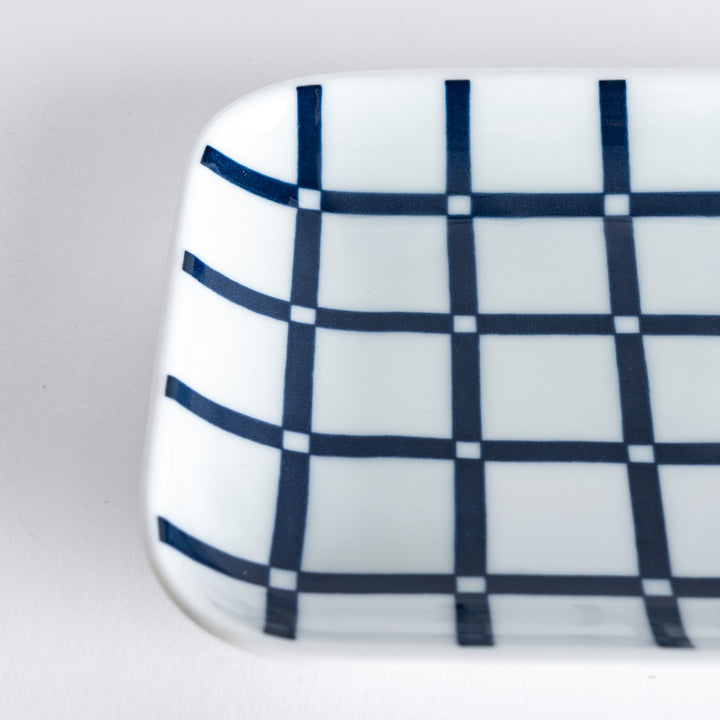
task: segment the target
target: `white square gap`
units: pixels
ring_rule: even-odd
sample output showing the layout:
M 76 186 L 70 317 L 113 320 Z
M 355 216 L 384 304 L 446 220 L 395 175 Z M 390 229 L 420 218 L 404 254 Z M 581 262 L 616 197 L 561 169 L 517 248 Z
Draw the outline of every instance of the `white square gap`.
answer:
M 604 197 L 604 212 L 606 216 L 628 216 L 630 213 L 630 196 L 627 194 L 606 194 Z
M 317 457 L 311 457 L 310 487 L 305 540 L 303 554 L 303 570 L 320 572 L 399 573 L 452 573 L 454 560 L 454 470 L 452 461 L 390 458 L 366 458 L 360 459 Z
M 458 576 L 456 579 L 456 591 L 459 593 L 486 593 L 486 578 L 479 576 Z
M 615 332 L 619 334 L 636 334 L 640 332 L 640 326 L 639 317 L 635 316 L 614 316 L 614 324 Z
M 453 331 L 456 333 L 473 333 L 477 332 L 477 318 L 473 315 L 455 315 L 453 318 Z
M 304 453 L 309 453 L 310 447 L 310 436 L 307 434 L 294 431 L 285 430 L 283 433 L 283 449 Z
M 295 571 L 271 567 L 269 573 L 269 586 L 274 588 L 292 591 L 297 590 L 297 579 L 298 573 Z
M 467 195 L 449 195 L 447 199 L 447 209 L 448 215 L 453 215 L 468 216 L 472 214 L 472 204 L 471 197 Z
M 444 438 L 451 437 L 451 366 L 450 336 L 414 333 L 374 333 L 320 329 L 316 333 L 313 412 L 313 430 L 318 432 L 365 435 L 399 435 Z
M 628 445 L 628 458 L 631 463 L 655 463 L 655 456 L 654 447 L 651 445 Z
M 508 463 L 486 462 L 486 497 L 488 532 L 488 573 L 567 575 L 638 575 L 633 518 L 625 464 L 571 463 Z
M 622 441 L 622 425 L 614 341 L 612 337 L 588 336 L 488 336 L 480 338 L 482 415 L 484 439 L 497 440 L 555 440 Z
M 458 441 L 456 444 L 456 457 L 464 459 L 481 459 L 481 442 L 476 442 Z
M 318 190 L 299 187 L 298 190 L 298 207 L 302 209 L 315 210 L 321 210 L 321 192 Z
M 673 591 L 671 581 L 668 579 L 644 578 L 642 580 L 643 593 L 647 596 L 673 596 Z
M 313 308 L 303 307 L 305 306 L 292 305 L 290 312 L 290 319 L 295 322 L 313 325 L 316 320 L 316 310 Z

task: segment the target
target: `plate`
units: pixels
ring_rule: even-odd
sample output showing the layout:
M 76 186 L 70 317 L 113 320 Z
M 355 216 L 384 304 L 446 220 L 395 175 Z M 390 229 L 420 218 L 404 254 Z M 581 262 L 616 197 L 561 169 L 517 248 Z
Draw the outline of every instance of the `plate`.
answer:
M 595 71 L 433 71 L 327 75 L 273 86 L 237 101 L 209 122 L 193 152 L 171 256 L 167 308 L 160 341 L 145 464 L 146 539 L 153 566 L 171 596 L 197 623 L 226 640 L 265 652 L 392 653 L 486 657 L 556 653 L 688 655 L 720 647 L 720 106 L 720 74 L 709 72 Z

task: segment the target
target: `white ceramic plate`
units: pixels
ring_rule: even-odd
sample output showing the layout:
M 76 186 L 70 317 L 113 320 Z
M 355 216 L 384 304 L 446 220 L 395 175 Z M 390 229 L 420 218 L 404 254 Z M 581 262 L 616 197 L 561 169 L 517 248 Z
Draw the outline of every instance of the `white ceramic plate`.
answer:
M 720 74 L 612 71 L 563 72 L 432 71 L 331 76 L 277 85 L 242 99 L 219 114 L 203 132 L 193 156 L 171 259 L 168 307 L 160 348 L 146 467 L 146 518 L 150 555 L 161 580 L 178 604 L 207 629 L 231 641 L 272 651 L 291 647 L 335 651 L 495 653 L 502 647 L 663 652 L 676 654 L 720 645 Z

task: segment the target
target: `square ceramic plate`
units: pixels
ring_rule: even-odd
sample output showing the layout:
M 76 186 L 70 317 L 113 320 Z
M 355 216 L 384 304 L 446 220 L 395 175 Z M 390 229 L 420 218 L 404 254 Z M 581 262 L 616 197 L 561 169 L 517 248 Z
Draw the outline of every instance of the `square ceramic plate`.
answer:
M 455 70 L 330 76 L 281 84 L 245 97 L 219 114 L 202 133 L 191 163 L 171 259 L 168 306 L 160 348 L 146 465 L 146 525 L 152 564 L 173 598 L 194 620 L 226 640 L 263 649 L 478 654 L 524 649 L 676 653 L 720 646 L 720 132 L 720 74 L 641 71 L 497 72 Z

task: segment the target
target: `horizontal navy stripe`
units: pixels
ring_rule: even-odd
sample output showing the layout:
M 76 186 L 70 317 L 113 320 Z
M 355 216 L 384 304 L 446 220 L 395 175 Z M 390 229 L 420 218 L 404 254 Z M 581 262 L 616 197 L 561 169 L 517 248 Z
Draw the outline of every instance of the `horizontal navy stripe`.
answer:
M 310 451 L 312 455 L 346 457 L 398 457 L 436 459 L 452 459 L 455 455 L 454 440 L 442 438 L 399 436 L 375 436 L 310 433 Z M 482 458 L 487 461 L 510 462 L 590 462 L 627 463 L 627 448 L 623 442 L 544 441 L 519 441 L 485 440 L 481 444 Z M 230 409 L 210 400 L 173 376 L 167 376 L 166 396 L 176 401 L 191 412 L 217 427 L 244 438 L 273 447 L 282 447 L 282 428 Z M 687 465 L 720 464 L 720 443 L 656 443 L 654 447 L 658 463 Z
M 720 597 L 720 578 L 698 578 L 685 577 L 681 578 L 673 578 L 671 582 L 675 593 L 678 597 L 711 598 L 716 598 Z
M 314 433 L 311 437 L 310 451 L 313 455 L 328 456 L 363 457 L 397 457 L 439 459 L 450 459 L 455 457 L 455 443 L 449 439 L 443 439 L 401 436 L 362 436 L 326 434 Z
M 476 217 L 518 218 L 531 217 L 602 217 L 604 213 L 604 197 L 602 193 L 472 193 L 472 214 Z M 321 209 L 331 213 L 381 215 L 447 215 L 447 193 L 394 193 L 321 190 Z M 277 203 L 297 207 L 298 201 L 297 185 L 268 176 L 251 169 L 230 158 L 211 146 L 206 146 L 201 163 L 224 179 L 252 193 Z M 640 193 L 630 193 L 631 213 L 635 216 L 720 216 L 720 192 L 674 192 Z
M 381 332 L 411 332 L 434 333 L 448 333 L 452 331 L 452 315 L 439 313 L 389 312 L 365 312 L 318 308 L 316 312 L 316 325 L 325 328 L 352 331 Z
M 656 443 L 655 448 L 656 461 L 660 464 L 701 465 L 709 465 L 720 464 L 720 443 Z
M 176 401 L 191 412 L 212 424 L 235 435 L 266 445 L 274 447 L 280 447 L 282 443 L 282 429 L 267 422 L 256 419 L 223 406 L 207 398 L 173 376 L 167 376 L 165 396 Z
M 298 576 L 298 592 L 344 594 L 404 594 L 429 593 L 450 594 L 455 592 L 456 576 L 452 574 L 412 574 L 334 573 L 299 571 Z M 632 576 L 490 574 L 486 578 L 487 593 L 499 595 L 556 595 L 641 597 L 643 593 L 641 578 Z M 234 556 L 206 543 L 187 533 L 163 517 L 158 517 L 158 539 L 196 562 L 230 577 L 255 585 L 267 586 L 269 578 L 269 566 Z M 675 595 L 686 598 L 720 598 L 720 577 L 676 577 L 671 580 Z
M 239 580 L 258 585 L 267 585 L 269 574 L 268 566 L 252 562 L 226 553 L 188 534 L 164 518 L 158 517 L 158 533 L 160 541 L 174 548 L 194 561 L 223 574 Z
M 565 335 L 603 335 L 615 333 L 612 315 L 597 314 L 479 314 L 478 319 L 478 333 L 483 334 L 512 335 L 552 335 L 556 334 Z
M 298 190 L 296 185 L 273 178 L 246 167 L 226 156 L 211 146 L 206 146 L 200 163 L 224 179 L 245 190 L 259 196 L 277 203 L 296 207 L 298 203 Z
M 720 316 L 716 315 L 641 315 L 640 320 L 640 326 L 643 334 L 654 335 L 688 335 L 711 336 L 720 335 Z
M 482 455 L 486 461 L 509 462 L 591 462 L 622 463 L 627 461 L 627 451 L 624 443 L 600 442 L 565 441 L 509 441 L 483 440 L 482 445 Z
M 632 216 L 720 216 L 720 192 L 675 192 L 641 193 L 634 192 L 630 196 L 630 208 Z
M 207 265 L 194 255 L 186 251 L 184 255 L 183 270 L 209 289 L 226 299 L 240 306 L 262 315 L 281 320 L 288 320 L 290 313 L 290 303 L 251 289 L 230 279 Z
M 350 192 L 322 190 L 321 210 L 328 212 L 342 214 L 395 215 L 405 215 L 409 216 L 422 215 L 445 215 L 447 210 L 447 196 L 443 193 L 430 194 L 416 193 L 390 193 Z
M 472 213 L 474 217 L 501 218 L 558 217 L 602 216 L 604 212 L 604 202 L 603 195 L 599 193 L 571 193 L 557 194 L 535 193 L 477 193 L 472 195 Z
M 630 576 L 536 575 L 507 574 L 509 575 L 490 575 L 487 579 L 487 591 L 491 594 L 554 595 L 604 596 L 642 596 L 642 586 L 640 578 Z
M 298 578 L 298 591 L 303 592 L 327 593 L 368 594 L 400 594 L 439 593 L 448 594 L 454 592 L 455 580 L 453 575 L 435 574 L 369 574 L 325 573 L 303 571 Z
M 476 314 L 478 334 L 520 335 L 612 335 L 614 331 L 613 315 L 607 314 L 494 314 Z M 420 312 L 369 312 L 321 308 L 316 309 L 316 325 L 321 328 L 366 332 L 401 332 L 452 333 L 453 319 L 452 314 Z M 209 289 L 231 302 L 257 313 L 276 319 L 287 321 L 290 315 L 290 302 L 261 293 L 231 279 L 209 266 L 187 250 L 184 255 L 183 270 Z M 649 315 L 640 316 L 641 330 L 644 335 L 692 335 L 711 336 L 720 335 L 720 315 Z

